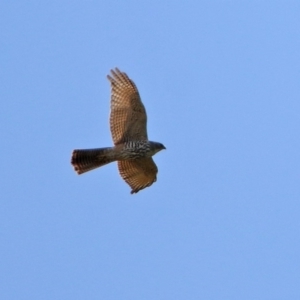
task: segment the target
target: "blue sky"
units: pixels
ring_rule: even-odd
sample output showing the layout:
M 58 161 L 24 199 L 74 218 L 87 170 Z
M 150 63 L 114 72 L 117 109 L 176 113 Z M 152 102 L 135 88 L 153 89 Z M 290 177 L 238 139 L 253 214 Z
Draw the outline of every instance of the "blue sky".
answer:
M 1 65 L 0 72 L 0 131 L 2 160 L 0 226 L 0 299 L 15 299 L 147 299 L 300 299 L 300 184 L 299 100 L 300 64 L 300 1 L 66 1 L 55 1 L 2 1 L 0 8 Z M 106 76 L 113 67 L 118 67 L 135 81 L 147 110 L 149 138 L 164 144 L 168 149 L 153 157 L 159 168 L 158 182 L 133 196 L 119 175 L 115 163 L 80 176 L 76 175 L 69 162 L 72 149 L 112 146 L 108 123 L 110 90 Z

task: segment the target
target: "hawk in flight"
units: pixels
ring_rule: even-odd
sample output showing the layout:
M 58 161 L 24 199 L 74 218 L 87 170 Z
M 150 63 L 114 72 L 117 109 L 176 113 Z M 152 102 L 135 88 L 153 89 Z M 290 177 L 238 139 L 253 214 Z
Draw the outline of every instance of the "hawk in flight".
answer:
M 131 194 L 135 193 L 153 184 L 156 180 L 158 168 L 151 157 L 161 150 L 166 149 L 163 144 L 157 142 L 149 141 L 147 134 L 147 117 L 145 108 L 142 102 L 137 88 L 134 82 L 123 72 L 117 68 L 111 71 L 111 75 L 106 76 L 111 83 L 111 101 L 110 126 L 114 147 L 99 148 L 95 149 L 74 150 L 72 154 L 71 163 L 78 174 L 84 173 L 112 162 L 117 161 L 119 171 L 121 176 L 131 188 Z

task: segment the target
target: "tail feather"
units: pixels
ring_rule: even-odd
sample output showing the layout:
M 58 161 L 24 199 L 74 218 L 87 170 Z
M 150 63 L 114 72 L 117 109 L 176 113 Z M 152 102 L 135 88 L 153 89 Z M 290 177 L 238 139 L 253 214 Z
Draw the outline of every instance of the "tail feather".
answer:
M 74 150 L 72 154 L 71 163 L 73 166 L 75 171 L 79 174 L 81 174 L 94 169 L 115 161 L 113 148 L 99 148 L 97 149 Z

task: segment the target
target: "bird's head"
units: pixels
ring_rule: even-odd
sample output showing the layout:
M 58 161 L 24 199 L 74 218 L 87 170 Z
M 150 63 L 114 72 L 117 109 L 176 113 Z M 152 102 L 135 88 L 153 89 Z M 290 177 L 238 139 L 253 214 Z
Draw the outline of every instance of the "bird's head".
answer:
M 150 142 L 150 147 L 154 154 L 155 154 L 160 151 L 166 149 L 164 145 L 160 143 L 156 142 Z

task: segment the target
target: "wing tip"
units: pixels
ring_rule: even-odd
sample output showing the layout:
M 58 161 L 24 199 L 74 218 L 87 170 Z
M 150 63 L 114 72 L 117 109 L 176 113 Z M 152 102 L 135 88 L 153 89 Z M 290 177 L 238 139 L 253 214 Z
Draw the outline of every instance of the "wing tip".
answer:
M 132 189 L 130 193 L 132 195 L 137 193 L 144 188 L 135 188 L 137 189 Z

